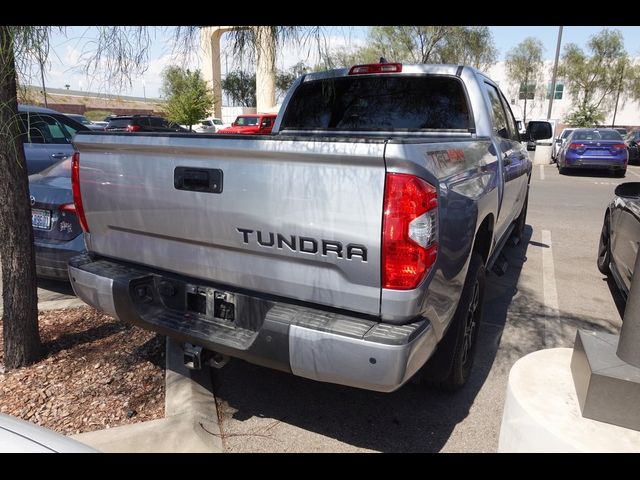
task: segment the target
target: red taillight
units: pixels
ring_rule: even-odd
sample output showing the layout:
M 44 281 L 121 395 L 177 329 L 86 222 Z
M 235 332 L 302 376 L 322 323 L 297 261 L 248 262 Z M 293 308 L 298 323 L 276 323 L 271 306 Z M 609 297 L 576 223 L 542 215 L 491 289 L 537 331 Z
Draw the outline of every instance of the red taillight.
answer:
M 614 150 L 622 150 L 626 149 L 626 145 L 624 144 L 615 144 L 610 147 Z
M 59 210 L 61 212 L 65 212 L 74 213 L 75 215 L 76 211 L 75 204 L 73 203 L 68 203 L 70 204 L 66 204 L 60 205 Z
M 405 290 L 416 288 L 430 268 L 434 265 L 437 254 L 437 189 L 425 181 L 412 175 L 388 173 L 386 177 L 384 205 L 382 249 L 382 288 Z
M 398 73 L 402 72 L 402 63 L 385 63 L 383 64 L 371 64 L 357 65 L 352 67 L 349 72 L 349 75 L 369 74 L 376 73 Z
M 126 132 L 136 132 L 140 131 L 140 128 L 142 128 L 138 125 L 128 125 L 126 130 L 128 131 Z
M 585 145 L 583 144 L 575 143 L 571 143 L 568 148 L 571 149 L 581 149 L 585 147 Z
M 73 198 L 76 213 L 83 231 L 87 233 L 90 231 L 86 219 L 83 207 L 80 188 L 79 169 L 79 152 L 74 152 L 72 159 L 71 178 Z

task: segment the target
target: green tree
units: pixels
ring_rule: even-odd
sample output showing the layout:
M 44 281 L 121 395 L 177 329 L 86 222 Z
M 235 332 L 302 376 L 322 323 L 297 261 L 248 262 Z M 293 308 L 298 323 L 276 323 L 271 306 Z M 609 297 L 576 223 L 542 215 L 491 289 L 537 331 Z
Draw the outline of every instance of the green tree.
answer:
M 535 97 L 535 93 L 543 81 L 543 63 L 542 54 L 544 48 L 541 41 L 532 37 L 528 37 L 508 52 L 506 56 L 505 66 L 508 79 L 518 88 L 518 98 L 524 97 L 523 122 L 526 122 L 527 106 L 527 101 Z
M 200 70 L 192 71 L 175 66 L 167 66 L 163 72 L 163 82 L 161 90 L 167 101 L 164 108 L 168 119 L 177 124 L 189 125 L 190 131 L 192 125 L 209 115 L 213 109 L 214 97 L 213 93 L 201 75 Z
M 558 75 L 564 79 L 565 83 L 570 89 L 570 93 L 573 100 L 577 105 L 576 112 L 587 112 L 592 107 L 602 111 L 610 109 L 617 91 L 630 88 L 630 82 L 620 81 L 624 76 L 624 70 L 629 64 L 628 55 L 624 48 L 623 38 L 620 31 L 605 29 L 591 37 L 587 45 L 588 53 L 583 50 L 575 44 L 571 43 L 565 46 L 561 61 L 558 67 Z
M 302 61 L 296 64 L 286 71 L 278 71 L 276 75 L 276 88 L 279 94 L 285 95 L 295 80 L 301 76 L 311 69 Z
M 241 71 L 236 71 L 228 74 L 221 84 L 223 91 L 227 92 L 234 102 L 246 107 L 256 107 L 256 77 L 255 73 L 251 74 Z
M 392 62 L 415 63 L 444 63 L 469 65 L 479 69 L 484 70 L 495 64 L 498 52 L 495 47 L 492 34 L 488 27 L 442 26 L 375 26 L 370 29 L 366 46 L 354 49 L 339 48 L 330 53 L 326 63 L 321 64 L 321 68 L 347 67 L 355 64 L 372 63 L 378 62 L 381 56 Z
M 564 122 L 573 127 L 593 127 L 604 122 L 605 117 L 603 112 L 594 105 L 583 105 L 581 104 L 575 108 L 572 112 L 565 117 Z

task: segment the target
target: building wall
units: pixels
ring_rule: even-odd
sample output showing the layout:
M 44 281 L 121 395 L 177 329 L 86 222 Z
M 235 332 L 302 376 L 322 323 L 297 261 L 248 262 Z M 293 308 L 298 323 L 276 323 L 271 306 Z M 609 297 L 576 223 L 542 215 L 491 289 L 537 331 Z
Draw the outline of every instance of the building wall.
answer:
M 518 99 L 519 85 L 513 85 L 507 79 L 504 62 L 499 62 L 485 73 L 498 84 L 509 102 L 515 116 L 519 119 L 523 118 L 524 100 Z M 544 95 L 541 99 L 538 94 L 533 101 L 527 100 L 527 121 L 534 119 L 546 119 L 550 101 L 546 98 L 547 86 L 552 81 L 553 61 L 545 61 L 544 70 Z M 616 126 L 628 127 L 640 127 L 640 104 L 621 96 L 619 100 L 615 121 Z M 553 99 L 551 119 L 558 120 L 559 130 L 565 126 L 563 120 L 574 108 L 569 89 L 559 78 L 556 83 L 564 85 L 562 99 Z M 613 118 L 613 107 L 610 112 L 606 112 L 604 125 L 611 125 Z

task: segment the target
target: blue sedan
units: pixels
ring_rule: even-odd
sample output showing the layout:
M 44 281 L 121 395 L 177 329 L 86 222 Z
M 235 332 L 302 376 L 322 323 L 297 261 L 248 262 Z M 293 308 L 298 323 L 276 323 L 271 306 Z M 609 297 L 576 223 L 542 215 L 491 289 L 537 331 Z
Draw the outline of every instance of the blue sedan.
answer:
M 604 169 L 614 173 L 621 177 L 625 177 L 628 161 L 628 154 L 626 146 L 619 132 L 612 129 L 583 129 L 574 130 L 562 147 L 559 155 L 557 164 L 561 174 L 565 174 L 570 169 L 586 168 L 599 169 Z

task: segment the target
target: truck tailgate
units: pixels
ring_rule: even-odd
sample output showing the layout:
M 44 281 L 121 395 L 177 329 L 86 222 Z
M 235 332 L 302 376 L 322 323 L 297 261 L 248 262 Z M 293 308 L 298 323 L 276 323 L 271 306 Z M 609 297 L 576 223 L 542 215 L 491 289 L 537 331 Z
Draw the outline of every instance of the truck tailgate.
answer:
M 80 181 L 83 203 L 90 231 L 88 238 L 90 252 L 227 285 L 373 315 L 379 315 L 381 287 L 380 251 L 385 174 L 383 141 L 361 142 L 338 141 L 242 138 L 180 135 L 103 134 L 77 134 L 74 142 L 80 153 Z M 208 179 L 217 177 L 219 192 L 197 191 Z

